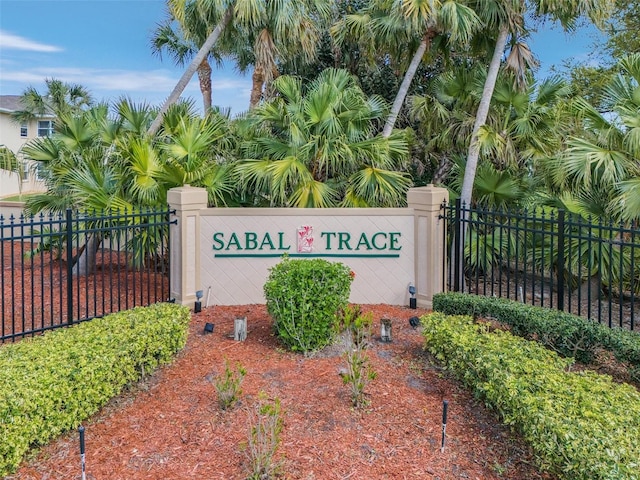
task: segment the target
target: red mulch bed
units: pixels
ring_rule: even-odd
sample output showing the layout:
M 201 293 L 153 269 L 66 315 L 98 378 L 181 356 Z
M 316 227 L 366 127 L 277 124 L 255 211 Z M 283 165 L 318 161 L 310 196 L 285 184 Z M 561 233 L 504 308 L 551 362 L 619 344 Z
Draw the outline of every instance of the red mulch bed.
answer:
M 166 366 L 113 401 L 96 416 L 86 423 L 86 470 L 88 479 L 247 479 L 248 463 L 243 448 L 249 433 L 248 413 L 261 390 L 281 400 L 284 425 L 277 459 L 282 461 L 282 479 L 366 479 L 554 479 L 535 470 L 531 456 L 521 440 L 498 422 L 497 417 L 431 361 L 422 348 L 422 336 L 408 324 L 408 319 L 425 311 L 379 305 L 362 306 L 364 311 L 373 311 L 376 325 L 381 317 L 393 318 L 393 343 L 380 343 L 376 334 L 368 355 L 378 376 L 366 389 L 370 404 L 361 410 L 352 408 L 349 391 L 337 372 L 346 364 L 336 348 L 309 358 L 283 350 L 272 333 L 271 321 L 263 304 L 231 307 L 214 306 L 194 314 L 187 346 L 172 365 Z M 80 479 L 80 459 L 77 432 L 71 432 L 50 443 L 29 459 L 11 479 Z M 231 410 L 220 410 L 211 376 L 223 372 L 225 359 L 242 364 L 247 370 L 240 404 Z M 248 339 L 237 343 L 227 335 L 232 332 L 234 317 L 248 317 Z M 440 450 L 441 437 L 442 401 L 450 401 L 445 453 Z M 204 322 L 216 323 L 213 334 L 203 334 Z

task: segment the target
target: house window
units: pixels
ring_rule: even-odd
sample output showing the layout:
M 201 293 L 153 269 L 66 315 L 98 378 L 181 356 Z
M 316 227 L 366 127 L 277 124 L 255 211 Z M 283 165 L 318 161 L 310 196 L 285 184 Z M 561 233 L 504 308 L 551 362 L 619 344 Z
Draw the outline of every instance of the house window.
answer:
M 27 137 L 28 135 L 28 127 L 26 123 L 23 123 L 20 128 L 20 136 L 23 137 Z
M 24 182 L 28 182 L 29 180 L 29 176 L 30 170 L 29 165 L 27 162 L 23 162 L 22 165 L 22 181 Z
M 44 179 L 43 170 L 43 166 L 42 162 L 35 162 L 35 179 L 38 181 L 43 181 Z
M 53 121 L 49 120 L 45 121 L 38 121 L 38 136 L 41 137 L 47 137 L 53 134 Z

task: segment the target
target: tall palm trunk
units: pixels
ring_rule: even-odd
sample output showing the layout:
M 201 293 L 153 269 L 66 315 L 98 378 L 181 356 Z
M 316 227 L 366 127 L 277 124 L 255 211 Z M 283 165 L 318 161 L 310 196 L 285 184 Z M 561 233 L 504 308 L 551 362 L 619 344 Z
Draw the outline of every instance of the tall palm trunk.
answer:
M 208 113 L 212 105 L 212 79 L 211 81 L 212 70 L 207 57 L 205 56 L 197 70 L 203 102 L 203 111 L 205 115 Z
M 470 205 L 480 149 L 478 138 L 480 128 L 485 125 L 501 62 L 505 47 L 508 34 L 508 25 L 505 24 L 501 26 L 491 62 L 489 68 L 485 82 L 481 99 L 476 116 L 470 142 L 461 193 L 461 201 L 468 206 Z
M 435 33 L 429 29 L 424 35 L 420 44 L 413 57 L 404 77 L 384 126 L 382 134 L 382 138 L 388 138 L 391 134 L 399 113 L 404 102 L 410 86 L 419 65 Z
M 216 43 L 222 32 L 230 21 L 233 15 L 234 9 L 234 3 L 232 3 L 225 12 L 221 20 L 209 36 L 187 68 L 171 93 L 161 108 L 148 130 L 147 134 L 151 136 L 155 135 L 159 129 L 162 123 L 164 115 L 170 106 L 176 102 L 186 87 L 193 75 Z
M 258 104 L 262 96 L 262 90 L 265 79 L 264 70 L 261 66 L 255 66 L 252 76 L 252 88 L 250 98 L 250 103 L 249 108 L 254 109 Z
M 490 102 L 493 94 L 508 34 L 508 27 L 506 24 L 501 27 L 486 78 L 480 103 L 477 111 L 469 147 L 460 199 L 464 208 L 457 226 L 461 240 L 458 250 L 452 244 L 450 262 L 457 271 L 455 275 L 459 278 L 461 291 L 465 291 L 464 262 L 464 247 L 467 233 L 466 222 L 469 217 L 469 207 L 471 203 L 473 187 L 479 155 L 479 147 L 478 138 L 479 130 L 486 122 L 490 106 Z

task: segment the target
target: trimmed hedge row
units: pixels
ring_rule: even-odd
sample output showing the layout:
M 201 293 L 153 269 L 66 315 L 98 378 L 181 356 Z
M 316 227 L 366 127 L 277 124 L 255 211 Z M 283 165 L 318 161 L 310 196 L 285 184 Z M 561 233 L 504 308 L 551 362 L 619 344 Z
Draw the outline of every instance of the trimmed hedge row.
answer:
M 502 331 L 489 332 L 487 325 L 474 323 L 471 316 L 447 316 L 441 313 L 433 313 L 422 317 L 423 332 L 427 349 L 490 406 L 497 410 L 505 423 L 520 431 L 536 453 L 541 469 L 550 471 L 567 480 L 640 480 L 640 394 L 630 385 L 613 383 L 609 377 L 591 372 L 571 373 L 564 370 L 573 360 L 560 357 L 538 344 Z
M 43 445 L 62 432 L 76 427 L 120 392 L 124 386 L 139 379 L 161 364 L 170 362 L 176 352 L 186 344 L 190 314 L 186 307 L 164 303 L 113 314 L 68 328 L 51 331 L 44 335 L 0 347 L 0 370 L 2 377 L 0 384 L 0 476 L 7 475 L 16 469 L 29 448 Z
M 564 356 L 574 357 L 580 362 L 591 363 L 596 349 L 601 348 L 611 351 L 618 360 L 628 364 L 632 376 L 640 381 L 640 334 L 618 328 L 613 328 L 567 313 L 547 308 L 529 305 L 506 299 L 451 292 L 433 295 L 433 310 L 452 315 L 476 315 L 485 317 L 489 316 L 510 326 L 513 334 L 529 339 L 534 339 Z

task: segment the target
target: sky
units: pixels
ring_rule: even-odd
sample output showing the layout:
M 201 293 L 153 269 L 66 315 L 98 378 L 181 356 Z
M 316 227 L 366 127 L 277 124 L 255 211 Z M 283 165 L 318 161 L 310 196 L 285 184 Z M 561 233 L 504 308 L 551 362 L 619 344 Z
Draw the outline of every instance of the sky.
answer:
M 87 87 L 97 101 L 113 101 L 125 95 L 137 103 L 146 102 L 153 105 L 161 105 L 185 69 L 174 65 L 171 58 L 154 56 L 151 52 L 150 39 L 153 29 L 166 17 L 165 0 L 0 0 L 0 95 L 19 95 L 30 85 L 40 92 L 45 92 L 45 78 L 53 78 Z M 539 78 L 546 76 L 554 66 L 560 67 L 564 59 L 586 59 L 593 48 L 594 29 L 582 28 L 572 35 L 565 34 L 559 27 L 544 24 L 528 43 L 540 62 Z M 238 114 L 248 108 L 251 83 L 250 75 L 239 75 L 230 64 L 213 71 L 213 103 Z M 182 95 L 192 98 L 200 107 L 201 99 L 196 74 Z

